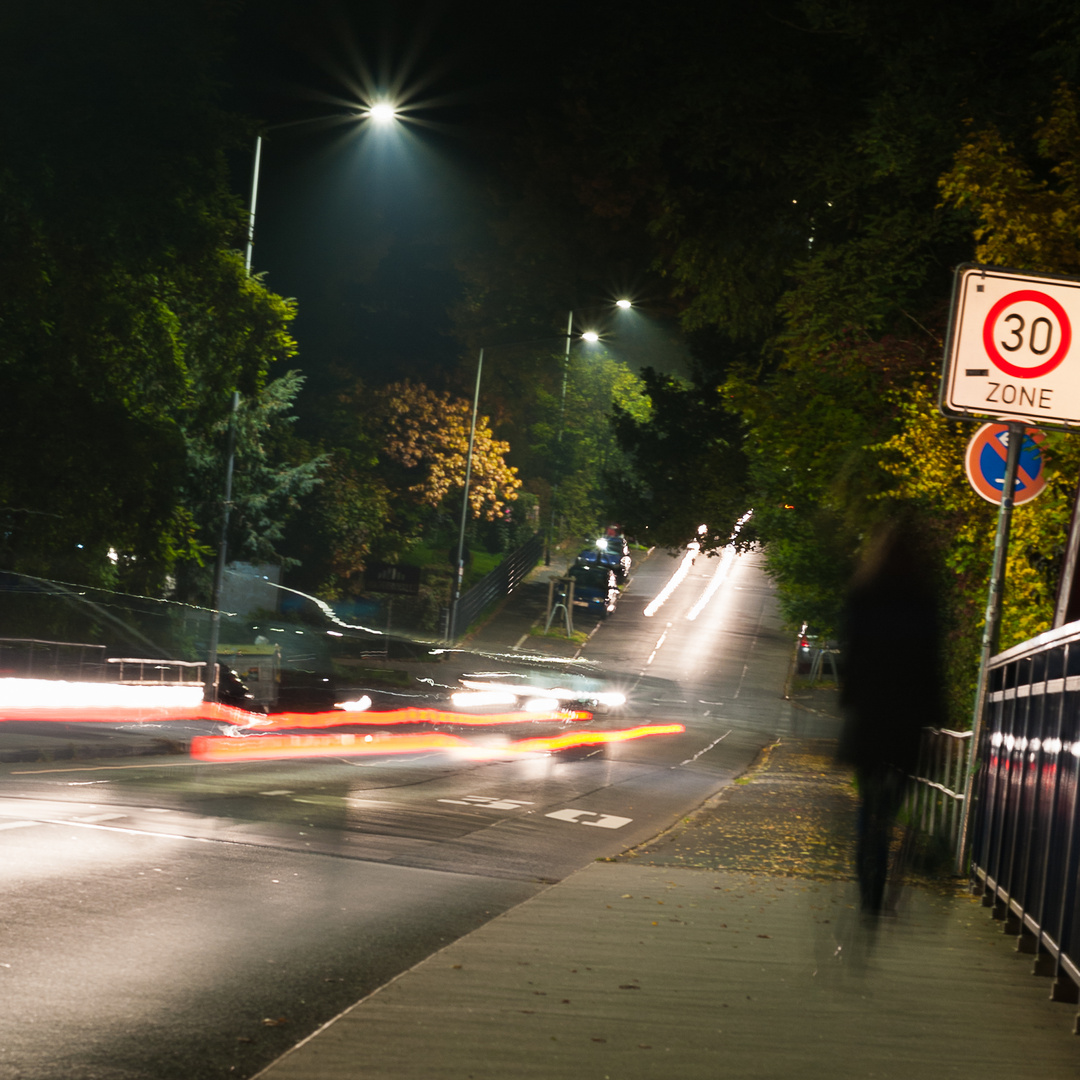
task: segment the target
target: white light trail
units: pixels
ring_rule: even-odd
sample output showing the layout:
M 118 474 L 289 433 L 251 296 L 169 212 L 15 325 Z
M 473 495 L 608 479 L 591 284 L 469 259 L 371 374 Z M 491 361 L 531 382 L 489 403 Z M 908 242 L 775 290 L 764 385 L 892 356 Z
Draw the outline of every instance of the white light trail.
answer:
M 696 542 L 689 546 L 680 564 L 663 588 L 644 610 L 645 617 L 653 617 L 668 599 L 687 575 L 698 553 L 698 546 Z
M 706 589 L 690 611 L 686 615 L 687 620 L 694 621 L 715 594 L 725 579 L 737 556 L 734 548 L 725 548 L 720 556 L 718 565 Z
M 1 678 L 0 683 L 0 709 L 7 713 L 24 709 L 81 709 L 198 708 L 203 702 L 203 687 L 202 683 L 185 686 L 133 685 L 16 678 Z

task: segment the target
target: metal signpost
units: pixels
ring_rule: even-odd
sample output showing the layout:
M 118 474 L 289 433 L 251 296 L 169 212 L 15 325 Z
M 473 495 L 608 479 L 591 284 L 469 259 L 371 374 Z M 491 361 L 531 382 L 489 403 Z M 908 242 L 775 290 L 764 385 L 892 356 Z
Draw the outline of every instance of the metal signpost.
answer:
M 985 617 L 962 825 L 958 844 L 956 870 L 963 871 L 970 828 L 974 768 L 986 696 L 986 678 L 989 659 L 996 649 L 1007 547 L 1027 425 L 1070 429 L 1080 426 L 1080 350 L 1073 350 L 1073 326 L 1080 326 L 1080 280 L 968 264 L 958 267 L 955 277 L 940 396 L 941 413 L 958 419 L 1004 423 L 1005 431 L 997 436 L 989 435 L 975 450 L 977 476 L 996 469 L 988 470 L 984 450 L 1005 454 L 998 521 Z M 1023 486 L 1032 480 L 1030 453 Z M 983 498 L 991 498 L 972 481 Z

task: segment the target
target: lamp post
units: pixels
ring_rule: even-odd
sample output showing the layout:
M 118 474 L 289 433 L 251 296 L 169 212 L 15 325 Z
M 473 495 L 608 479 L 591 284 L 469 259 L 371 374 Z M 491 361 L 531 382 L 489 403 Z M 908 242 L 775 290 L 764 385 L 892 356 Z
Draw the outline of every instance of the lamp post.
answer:
M 216 702 L 218 694 L 217 661 L 220 626 L 220 607 L 227 552 L 227 537 L 231 506 L 235 453 L 236 421 L 239 405 L 239 393 L 233 390 L 227 441 L 226 466 L 222 518 L 210 607 L 211 611 L 206 676 L 204 683 L 204 700 Z M 310 119 L 266 126 L 256 136 L 255 140 L 245 256 L 245 272 L 250 278 L 255 231 L 256 211 L 263 139 L 266 132 L 316 122 Z M 397 116 L 397 109 L 389 102 L 382 101 L 371 104 L 366 110 L 353 114 L 358 118 L 366 117 L 379 124 L 391 123 Z
M 250 276 L 255 231 L 256 209 L 263 138 L 266 133 L 285 128 L 316 123 L 322 118 L 314 118 L 266 126 L 255 136 L 251 190 L 249 204 L 247 238 L 245 257 L 245 270 Z M 399 114 L 396 106 L 388 101 L 378 101 L 370 104 L 366 109 L 344 115 L 348 118 L 368 120 L 382 126 L 394 122 Z
M 484 348 L 480 348 L 474 390 L 461 513 L 459 526 L 454 593 L 446 636 L 451 640 L 456 639 L 459 606 L 463 584 L 465 535 L 468 515 L 469 496 L 480 388 L 483 368 Z M 573 337 L 573 310 L 569 312 L 565 341 L 560 410 L 560 419 L 557 440 L 561 444 L 569 367 L 570 349 Z M 593 343 L 599 340 L 599 335 L 593 331 L 584 331 L 581 336 L 583 340 Z M 550 531 L 545 546 L 545 563 L 550 564 Z M 543 338 L 505 344 L 510 345 L 534 344 L 547 340 Z M 624 310 L 631 307 L 631 300 L 618 300 L 615 305 Z M 557 482 L 553 488 L 552 503 L 552 528 L 554 524 L 554 499 L 557 488 Z

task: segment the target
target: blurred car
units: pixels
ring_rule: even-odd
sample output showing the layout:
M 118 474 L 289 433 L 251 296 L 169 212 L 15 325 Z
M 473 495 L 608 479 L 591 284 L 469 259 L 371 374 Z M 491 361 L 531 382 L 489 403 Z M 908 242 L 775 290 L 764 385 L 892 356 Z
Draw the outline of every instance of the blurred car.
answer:
M 813 650 L 818 647 L 818 635 L 811 628 L 808 623 L 804 622 L 797 636 L 797 674 L 808 674 L 811 669 Z
M 628 577 L 632 562 L 626 540 L 621 536 L 610 536 L 597 539 L 595 546 L 581 550 L 576 559 L 577 564 L 602 566 L 614 571 L 619 584 L 625 583 Z
M 838 676 L 839 657 L 838 642 L 821 636 L 817 629 L 804 622 L 797 636 L 796 643 L 796 672 L 800 675 L 812 675 L 818 678 L 824 673 L 823 669 L 829 668 L 834 678 Z
M 582 607 L 598 613 L 600 618 L 605 618 L 614 610 L 618 600 L 619 592 L 614 571 L 604 566 L 579 562 L 569 569 L 568 574 L 574 581 L 573 603 L 575 607 Z
M 223 704 L 243 709 L 250 712 L 267 713 L 267 706 L 257 702 L 254 695 L 235 670 L 231 668 L 225 663 L 218 660 L 218 675 L 217 700 Z

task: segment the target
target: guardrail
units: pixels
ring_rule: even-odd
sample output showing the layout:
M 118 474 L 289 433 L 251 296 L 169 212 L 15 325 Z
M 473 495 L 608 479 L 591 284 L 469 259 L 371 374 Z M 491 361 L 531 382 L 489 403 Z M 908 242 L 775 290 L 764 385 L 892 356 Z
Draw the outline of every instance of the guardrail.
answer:
M 905 806 L 910 825 L 925 835 L 943 840 L 955 855 L 962 824 L 971 732 L 956 732 L 945 729 L 923 728 L 918 768 L 915 774 L 910 777 Z
M 105 676 L 107 681 L 125 684 L 150 685 L 202 685 L 205 681 L 206 663 L 201 661 L 192 662 L 135 658 L 110 658 L 106 661 Z
M 448 641 L 456 640 L 485 609 L 497 600 L 512 593 L 524 578 L 535 566 L 543 551 L 543 534 L 537 533 L 523 545 L 511 553 L 496 567 L 460 597 L 457 604 L 442 609 L 443 638 Z
M 82 679 L 98 677 L 106 655 L 106 645 L 21 638 L 0 638 L 0 675 L 14 676 L 24 678 Z
M 1004 924 L 1005 932 L 1018 935 L 1018 950 L 1034 955 L 1034 972 L 1054 978 L 1051 998 L 1076 1003 L 1080 994 L 1080 828 L 1076 825 L 1080 806 L 1080 623 L 1072 623 L 1008 650 L 990 660 L 979 753 L 981 764 L 975 787 L 976 806 L 972 831 L 972 875 L 985 903 Z

